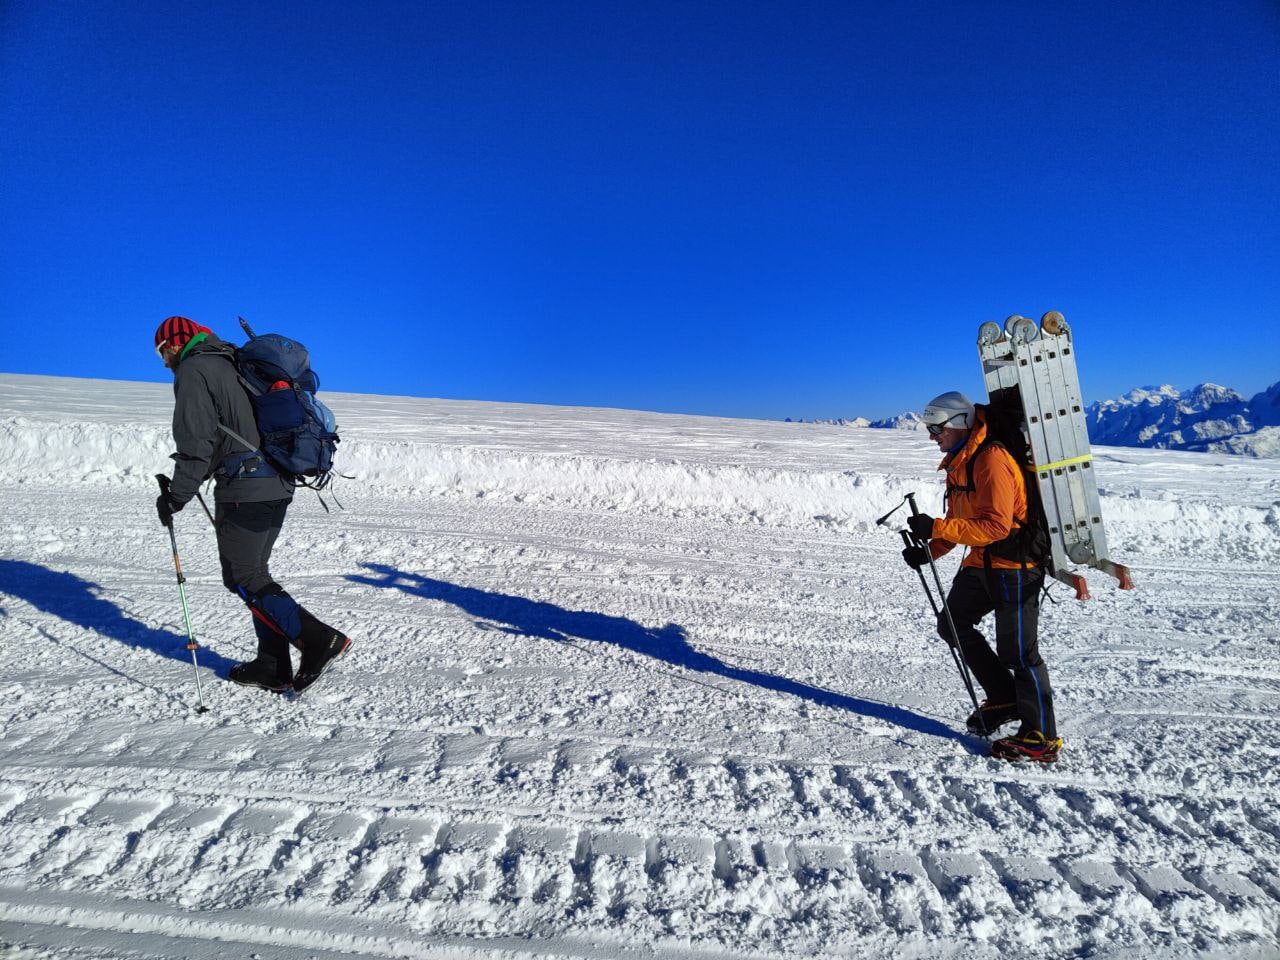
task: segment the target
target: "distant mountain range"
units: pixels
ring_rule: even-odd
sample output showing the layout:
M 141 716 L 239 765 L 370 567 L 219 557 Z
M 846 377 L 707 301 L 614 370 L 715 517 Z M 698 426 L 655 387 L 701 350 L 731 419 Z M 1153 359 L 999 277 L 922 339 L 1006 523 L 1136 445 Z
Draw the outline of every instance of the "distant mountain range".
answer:
M 1280 381 L 1249 399 L 1234 390 L 1206 382 L 1183 392 L 1170 385 L 1135 389 L 1121 398 L 1096 402 L 1086 407 L 1089 435 L 1093 444 L 1211 452 L 1270 458 L 1280 457 Z M 915 412 L 905 412 L 895 417 L 872 421 L 863 418 L 820 421 L 810 421 L 863 427 L 919 430 L 924 426 Z
M 1280 382 L 1249 399 L 1234 390 L 1206 382 L 1181 393 L 1170 385 L 1134 390 L 1124 397 L 1092 404 L 1087 408 L 1089 431 L 1092 443 L 1228 453 L 1259 457 L 1280 457 Z

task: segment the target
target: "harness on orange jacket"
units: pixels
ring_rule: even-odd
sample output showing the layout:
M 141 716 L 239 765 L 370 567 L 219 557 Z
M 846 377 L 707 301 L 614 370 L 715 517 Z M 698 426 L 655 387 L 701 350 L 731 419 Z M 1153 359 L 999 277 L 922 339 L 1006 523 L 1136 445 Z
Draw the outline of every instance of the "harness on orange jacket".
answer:
M 1043 519 L 1043 512 L 1033 470 L 1019 461 L 1000 439 L 988 436 L 969 457 L 965 465 L 966 484 L 956 485 L 948 481 L 943 502 L 948 502 L 953 494 L 973 492 L 976 488 L 973 478 L 975 461 L 988 450 L 998 447 L 1008 452 L 1023 475 L 1027 504 L 1027 517 L 1012 517 L 1012 529 L 1005 538 L 984 546 L 984 568 L 991 569 L 990 557 L 993 556 L 1019 563 L 1024 567 L 1037 567 L 1047 564 L 1051 556 L 1048 534 Z
M 986 436 L 964 463 L 965 483 L 961 485 L 952 482 L 949 473 L 944 502 L 948 502 L 953 494 L 967 494 L 975 491 L 974 468 L 979 458 L 994 448 L 1000 448 L 1008 455 L 1022 475 L 1026 502 L 1026 514 L 1022 517 L 1013 516 L 1010 533 L 1001 540 L 986 545 L 983 549 L 983 568 L 989 575 L 992 571 L 991 556 L 1018 563 L 1023 570 L 1032 567 L 1052 567 L 1049 534 L 1034 468 L 1027 443 L 1016 411 L 1003 409 L 994 405 L 977 404 L 977 408 L 986 427 Z

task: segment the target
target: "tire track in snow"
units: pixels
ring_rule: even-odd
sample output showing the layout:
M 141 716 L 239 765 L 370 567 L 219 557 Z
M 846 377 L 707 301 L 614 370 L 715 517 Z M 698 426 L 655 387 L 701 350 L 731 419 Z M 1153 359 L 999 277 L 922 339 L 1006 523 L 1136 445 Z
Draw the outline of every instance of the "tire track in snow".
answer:
M 566 828 L 591 829 L 629 819 L 642 832 L 654 809 L 679 810 L 696 798 L 703 814 L 696 820 L 669 815 L 670 827 L 695 833 L 719 829 L 727 837 L 746 831 L 774 844 L 810 837 L 813 841 L 899 843 L 906 837 L 939 835 L 961 811 L 971 814 L 967 829 L 976 842 L 997 843 L 1011 824 L 1005 809 L 1011 803 L 1014 817 L 1032 816 L 1025 828 L 1034 835 L 1038 824 L 1052 824 L 1060 836 L 1045 835 L 1046 856 L 1080 851 L 1077 837 L 1099 835 L 1116 840 L 1095 854 L 1134 856 L 1156 847 L 1192 866 L 1200 862 L 1205 836 L 1192 817 L 1171 826 L 1165 797 L 1124 790 L 1107 792 L 1035 781 L 947 776 L 900 769 L 811 766 L 746 758 L 708 765 L 673 751 L 577 742 L 563 744 L 453 733 L 419 755 L 436 757 L 433 775 L 424 781 L 433 800 L 425 805 L 420 792 L 397 789 L 399 766 L 387 770 L 380 789 L 366 776 L 366 791 L 386 809 L 433 809 L 440 818 L 458 810 L 542 818 Z M 324 777 L 311 774 L 305 790 L 289 791 L 289 776 L 274 775 L 279 789 L 252 794 L 236 785 L 246 780 L 266 782 L 271 767 L 257 768 L 252 750 L 229 771 L 212 775 L 177 759 L 158 759 L 155 767 L 130 767 L 129 742 L 104 755 L 97 750 L 78 774 L 87 781 L 81 789 L 108 790 L 144 780 L 174 792 L 196 780 L 208 791 L 249 802 L 339 804 L 343 789 L 318 790 Z M 1198 815 L 1226 821 L 1255 849 L 1276 849 L 1274 827 L 1259 818 L 1255 804 L 1220 800 Z M 50 778 L 29 762 L 7 764 L 11 777 L 28 776 L 34 784 Z M 778 821 L 796 825 L 786 835 L 775 832 Z M 477 802 L 470 788 L 478 784 L 487 800 Z M 222 765 L 213 757 L 210 765 L 216 772 Z M 883 823 L 901 826 L 886 833 Z M 61 840 L 54 830 L 45 841 Z
M 953 848 L 944 843 L 816 842 L 754 839 L 740 832 L 695 834 L 559 822 L 547 815 L 473 819 L 447 810 L 390 811 L 333 797 L 328 801 L 134 790 L 80 791 L 62 785 L 48 797 L 17 803 L 2 820 L 7 851 L 25 850 L 27 860 L 3 859 L 0 885 L 21 878 L 108 904 L 144 880 L 155 899 L 187 907 L 284 909 L 297 898 L 326 903 L 329 925 L 356 931 L 369 918 L 462 934 L 500 913 L 509 931 L 540 929 L 562 937 L 592 931 L 624 941 L 638 917 L 657 925 L 657 935 L 678 937 L 687 922 L 713 931 L 728 944 L 741 939 L 743 912 L 761 913 L 769 937 L 781 944 L 812 932 L 810 923 L 851 925 L 906 937 L 918 934 L 983 943 L 996 927 L 1027 920 L 1025 909 L 1039 906 L 1035 919 L 1063 950 L 1085 942 L 1082 921 L 1127 923 L 1136 914 L 1144 939 L 1172 945 L 1192 930 L 1219 923 L 1257 934 L 1280 916 L 1280 903 L 1244 875 L 1222 868 L 1195 868 L 1198 883 L 1164 863 L 1143 864 L 1066 854 L 1050 859 Z M 130 837 L 123 847 L 102 842 L 111 834 Z

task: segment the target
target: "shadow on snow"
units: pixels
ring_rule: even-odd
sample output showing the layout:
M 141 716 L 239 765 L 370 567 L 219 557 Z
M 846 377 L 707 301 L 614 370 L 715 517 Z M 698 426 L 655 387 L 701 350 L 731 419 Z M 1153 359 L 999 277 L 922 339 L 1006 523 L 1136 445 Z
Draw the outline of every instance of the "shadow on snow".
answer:
M 850 696 L 757 670 L 735 667 L 692 647 L 684 629 L 674 623 L 654 629 L 627 618 L 586 611 L 572 611 L 551 603 L 461 586 L 377 564 L 363 564 L 372 575 L 348 575 L 349 581 L 381 588 L 398 589 L 413 596 L 447 602 L 478 618 L 499 624 L 505 632 L 567 643 L 579 640 L 610 644 L 687 669 L 714 675 L 802 698 L 818 705 L 840 709 L 920 733 L 967 742 L 965 737 L 941 722 L 900 707 Z
M 191 660 L 185 635 L 150 627 L 125 615 L 117 605 L 102 596 L 104 587 L 68 572 L 57 572 L 36 564 L 18 560 L 0 559 L 0 592 L 23 600 L 42 611 L 131 648 L 143 649 L 190 665 Z M 202 646 L 198 652 L 200 666 L 211 668 L 222 678 L 235 662 Z M 81 645 L 63 643 L 83 656 L 122 676 L 127 676 L 118 669 L 96 658 L 93 650 Z M 180 611 L 180 601 L 175 588 L 174 604 Z M 44 632 L 55 644 L 62 642 Z

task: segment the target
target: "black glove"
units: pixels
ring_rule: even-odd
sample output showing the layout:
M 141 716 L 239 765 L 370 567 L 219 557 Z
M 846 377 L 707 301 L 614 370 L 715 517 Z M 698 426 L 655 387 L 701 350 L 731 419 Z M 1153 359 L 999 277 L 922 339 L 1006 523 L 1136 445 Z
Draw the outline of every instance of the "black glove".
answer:
M 929 558 L 929 553 L 927 548 L 919 546 L 909 546 L 902 551 L 902 555 L 905 562 L 913 569 L 918 570 L 923 566 L 928 564 Z
M 156 504 L 157 511 L 160 521 L 163 526 L 168 527 L 172 525 L 173 514 L 182 510 L 185 504 L 177 503 L 170 499 L 167 493 L 162 493 L 157 497 Z
M 932 538 L 932 531 L 934 522 L 934 518 L 927 514 L 921 513 L 910 516 L 908 519 L 908 525 L 915 538 L 919 540 L 928 540 Z

